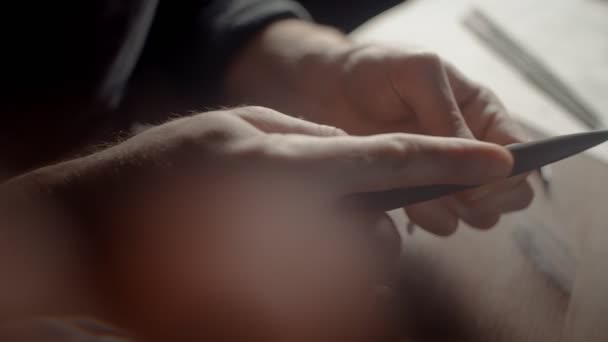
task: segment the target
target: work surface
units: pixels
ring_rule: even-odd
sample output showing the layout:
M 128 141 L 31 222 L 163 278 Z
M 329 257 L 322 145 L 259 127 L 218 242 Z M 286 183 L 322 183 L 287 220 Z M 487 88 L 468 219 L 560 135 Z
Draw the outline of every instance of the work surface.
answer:
M 563 341 L 608 342 L 608 213 L 606 203 L 608 196 L 608 144 L 591 154 L 577 156 L 553 165 L 549 193 L 533 178 L 537 198 L 528 210 L 504 217 L 499 226 L 490 231 L 480 232 L 464 226 L 451 238 L 437 238 L 418 229 L 412 234 L 404 233 L 403 254 L 403 306 L 406 312 L 402 324 L 413 341 Z M 531 1 L 499 1 L 441 0 L 410 1 L 375 18 L 355 32 L 353 37 L 361 41 L 381 41 L 398 45 L 423 45 L 439 52 L 469 75 L 494 89 L 518 118 L 535 129 L 531 136 L 551 135 L 585 130 L 579 122 L 527 82 L 508 65 L 466 31 L 462 24 L 462 16 L 474 5 L 494 9 L 502 7 L 497 16 L 500 24 L 508 24 L 509 18 L 513 19 L 511 33 L 524 38 L 527 43 L 543 42 L 542 24 L 552 28 L 553 37 L 532 48 L 532 52 L 543 57 L 559 54 L 558 35 L 571 40 L 570 49 L 554 59 L 546 59 L 595 109 L 608 115 L 608 39 L 608 6 L 605 1 L 585 0 Z M 559 16 L 541 10 L 543 5 L 557 7 L 561 13 L 570 11 L 574 19 L 570 24 L 560 25 Z M 407 219 L 401 212 L 393 212 L 403 233 Z M 580 62 L 590 69 L 583 71 L 571 60 L 584 49 Z M 577 35 L 586 36 L 587 43 L 571 38 Z M 601 36 L 601 45 L 589 43 Z

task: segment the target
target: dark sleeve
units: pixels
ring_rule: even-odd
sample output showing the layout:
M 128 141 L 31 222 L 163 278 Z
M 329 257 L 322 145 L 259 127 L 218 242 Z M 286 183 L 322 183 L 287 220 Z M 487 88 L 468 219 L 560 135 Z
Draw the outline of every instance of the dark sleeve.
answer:
M 220 81 L 226 68 L 238 52 L 254 35 L 271 22 L 285 18 L 295 18 L 310 19 L 308 14 L 296 1 L 282 0 L 215 0 L 211 1 L 191 0 L 161 0 L 154 23 L 149 35 L 140 63 L 145 68 L 151 67 L 178 82 L 195 82 L 199 84 L 214 84 Z

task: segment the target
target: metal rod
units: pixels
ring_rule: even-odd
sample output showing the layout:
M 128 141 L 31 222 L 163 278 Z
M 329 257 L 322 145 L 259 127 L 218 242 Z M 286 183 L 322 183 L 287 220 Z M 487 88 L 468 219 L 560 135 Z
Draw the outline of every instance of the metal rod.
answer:
M 599 115 L 591 109 L 575 94 L 573 90 L 569 87 L 552 72 L 536 57 L 531 54 L 520 44 L 512 38 L 486 15 L 478 9 L 474 9 L 464 18 L 463 23 L 466 27 L 499 56 L 520 72 L 525 78 L 590 128 L 595 129 L 602 125 Z
M 512 176 L 535 170 L 541 167 L 572 156 L 604 142 L 608 140 L 608 130 L 593 131 L 559 136 L 537 141 L 514 144 L 505 147 L 513 154 L 514 163 L 511 175 Z M 409 205 L 434 199 L 447 195 L 478 187 L 479 185 L 470 186 L 447 184 L 438 184 L 396 189 L 386 191 L 355 194 L 346 199 L 348 205 L 363 209 L 368 209 L 388 211 Z

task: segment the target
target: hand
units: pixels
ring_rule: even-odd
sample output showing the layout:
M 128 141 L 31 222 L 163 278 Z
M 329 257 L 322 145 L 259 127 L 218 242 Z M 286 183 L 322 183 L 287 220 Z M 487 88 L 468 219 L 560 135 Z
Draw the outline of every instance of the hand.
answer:
M 523 141 L 522 137 L 500 102 L 489 90 L 472 82 L 435 54 L 375 45 L 357 46 L 335 33 L 295 21 L 285 21 L 273 25 L 254 42 L 234 66 L 228 79 L 229 91 L 251 102 L 264 104 L 314 121 L 339 127 L 351 134 L 364 135 L 393 132 L 403 132 L 441 136 L 453 136 L 480 140 L 502 145 Z M 533 192 L 524 175 L 479 190 L 407 207 L 406 212 L 414 222 L 431 231 L 442 235 L 453 233 L 460 219 L 477 228 L 489 228 L 497 223 L 501 214 L 525 208 L 532 200 Z M 261 51 L 278 71 L 253 75 L 245 70 L 261 68 L 253 65 Z M 256 89 L 247 89 L 247 77 L 256 77 Z M 280 79 L 273 79 L 271 75 L 280 75 Z
M 170 123 L 147 132 L 127 143 L 123 148 L 143 151 L 156 164 L 169 158 L 167 164 L 179 165 L 179 178 L 163 176 L 153 188 L 128 201 L 140 204 L 117 217 L 130 216 L 130 221 L 113 224 L 119 232 L 117 260 L 124 264 L 124 284 L 140 284 L 125 298 L 141 298 L 138 302 L 125 304 L 141 309 L 139 317 L 170 316 L 181 322 L 191 322 L 196 317 L 205 317 L 205 327 L 218 327 L 217 335 L 236 332 L 253 336 L 275 330 L 266 324 L 290 326 L 274 332 L 285 335 L 280 340 L 350 340 L 342 333 L 359 334 L 382 321 L 369 292 L 393 272 L 390 264 L 397 261 L 400 243 L 395 233 L 378 242 L 374 224 L 383 213 L 344 212 L 339 203 L 342 198 L 356 192 L 376 191 L 398 187 L 437 183 L 467 183 L 505 177 L 511 165 L 510 155 L 496 146 L 457 139 L 445 139 L 399 134 L 364 137 L 342 136 L 339 130 L 291 118 L 263 108 L 241 108 L 225 112 L 208 113 Z M 193 329 L 180 323 L 170 331 Z M 144 174 L 149 167 L 142 167 L 136 172 Z M 208 311 L 219 306 L 223 311 Z M 175 155 L 185 157 L 173 162 Z M 142 294 L 141 283 L 147 285 Z
M 354 193 L 438 183 L 469 184 L 492 181 L 506 176 L 513 164 L 509 153 L 499 146 L 463 139 L 429 137 L 396 133 L 365 137 L 344 136 L 339 130 L 289 117 L 264 108 L 240 108 L 227 111 L 206 113 L 174 121 L 151 129 L 121 144 L 88 157 L 38 171 L 31 175 L 70 207 L 78 207 L 78 213 L 86 213 L 87 228 L 92 229 L 87 251 L 97 251 L 89 269 L 94 271 L 103 298 L 112 304 L 103 311 L 112 319 L 147 336 L 162 337 L 212 337 L 216 340 L 254 340 L 327 341 L 346 340 L 381 330 L 384 308 L 372 294 L 374 288 L 388 281 L 399 252 L 399 239 L 394 233 L 381 237 L 377 223 L 385 214 L 366 210 L 352 212 L 340 205 L 342 198 Z
M 504 107 L 491 91 L 470 81 L 456 69 L 435 54 L 423 52 L 410 52 L 378 46 L 367 46 L 347 51 L 335 65 L 339 75 L 336 87 L 341 94 L 328 101 L 320 101 L 327 106 L 322 112 L 328 117 L 336 117 L 341 122 L 326 121 L 360 134 L 369 134 L 397 131 L 443 136 L 456 136 L 505 145 L 522 141 L 522 135 L 508 115 Z M 434 201 L 410 206 L 406 210 L 410 219 L 429 230 L 439 234 L 449 234 L 456 229 L 459 218 L 474 227 L 489 228 L 497 223 L 501 214 L 522 209 L 529 205 L 533 197 L 532 188 L 526 180 L 526 174 L 496 184 Z

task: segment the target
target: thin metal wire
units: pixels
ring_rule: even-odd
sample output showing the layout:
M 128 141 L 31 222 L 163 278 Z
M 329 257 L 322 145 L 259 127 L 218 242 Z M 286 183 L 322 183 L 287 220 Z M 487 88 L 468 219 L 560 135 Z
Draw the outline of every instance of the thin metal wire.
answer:
M 502 58 L 518 71 L 523 76 L 557 103 L 590 128 L 595 129 L 602 126 L 600 116 L 596 113 L 576 95 L 573 90 L 569 87 L 544 65 L 539 59 L 528 52 L 485 14 L 480 9 L 473 9 L 463 20 L 464 26 Z

